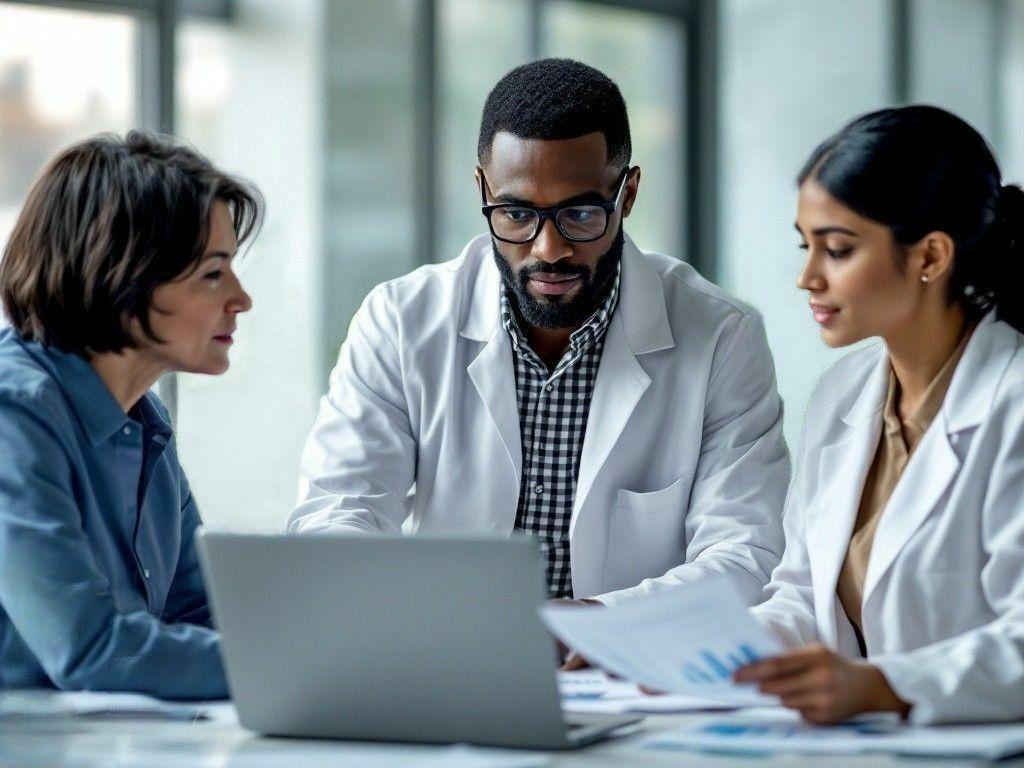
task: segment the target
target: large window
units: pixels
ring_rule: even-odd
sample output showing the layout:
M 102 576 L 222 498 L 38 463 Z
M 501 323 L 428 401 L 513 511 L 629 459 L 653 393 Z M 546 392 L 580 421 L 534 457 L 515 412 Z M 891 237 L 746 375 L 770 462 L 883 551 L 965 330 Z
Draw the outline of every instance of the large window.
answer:
M 472 171 L 477 162 L 477 136 L 484 99 L 495 82 L 508 70 L 537 56 L 565 56 L 584 61 L 609 74 L 621 88 L 629 109 L 633 144 L 633 163 L 643 166 L 642 194 L 626 229 L 642 248 L 658 250 L 686 259 L 687 209 L 685 199 L 687 184 L 685 163 L 686 129 L 686 78 L 687 4 L 679 3 L 677 14 L 637 10 L 642 4 L 622 5 L 571 0 L 548 0 L 544 2 L 493 0 L 443 0 L 438 7 L 438 95 L 437 136 L 438 194 L 436 259 L 452 259 L 471 238 L 485 230 Z
M 265 0 L 240 4 L 231 20 L 186 19 L 177 26 L 176 133 L 208 155 L 219 167 L 252 180 L 266 196 L 267 218 L 261 234 L 237 261 L 238 275 L 254 302 L 252 311 L 240 317 L 230 370 L 222 376 L 178 375 L 177 431 L 181 458 L 208 525 L 243 530 L 279 530 L 294 500 L 300 452 L 322 387 L 321 361 L 326 355 L 317 320 L 320 294 L 325 275 L 321 265 L 321 195 L 325 165 L 320 134 L 322 5 L 298 0 Z
M 596 66 L 617 81 L 628 106 L 633 146 L 633 163 L 641 166 L 643 175 L 637 203 L 626 228 L 642 249 L 660 251 L 685 260 L 692 260 L 687 247 L 687 169 L 685 163 L 687 140 L 686 99 L 687 23 L 682 17 L 583 3 L 573 0 L 551 0 L 543 17 L 541 46 L 544 55 L 571 57 Z
M 128 15 L 100 14 L 64 9 L 0 3 L 0 248 L 6 241 L 32 181 L 54 152 L 74 140 L 101 131 L 124 131 L 138 122 L 139 68 L 136 63 L 140 28 L 136 19 Z
M 686 162 L 690 37 L 697 2 L 565 0 L 179 0 L 172 4 L 157 0 L 0 1 L 0 238 L 5 237 L 33 176 L 54 151 L 80 136 L 141 126 L 179 134 L 224 169 L 252 179 L 266 194 L 269 214 L 263 232 L 239 265 L 241 278 L 254 299 L 254 310 L 241 319 L 230 372 L 220 377 L 178 375 L 163 383 L 161 393 L 175 412 L 180 455 L 208 524 L 247 529 L 278 530 L 293 503 L 301 448 L 353 313 L 371 286 L 428 262 L 453 258 L 468 240 L 485 229 L 473 180 L 478 126 L 484 97 L 499 77 L 514 66 L 542 55 L 574 55 L 610 73 L 622 86 L 631 111 L 635 162 L 644 167 L 643 195 L 627 228 L 642 246 L 687 257 L 690 183 Z

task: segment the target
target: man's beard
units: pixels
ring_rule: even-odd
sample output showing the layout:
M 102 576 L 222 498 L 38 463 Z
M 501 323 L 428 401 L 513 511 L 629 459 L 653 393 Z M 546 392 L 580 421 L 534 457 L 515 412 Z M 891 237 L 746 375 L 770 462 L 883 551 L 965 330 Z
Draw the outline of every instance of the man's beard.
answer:
M 621 224 L 612 244 L 606 252 L 600 256 L 593 270 L 583 265 L 575 265 L 562 262 L 533 264 L 521 267 L 518 271 L 513 270 L 507 258 L 500 250 L 499 243 L 492 237 L 495 260 L 510 299 L 520 318 L 533 327 L 552 329 L 578 327 L 598 309 L 607 296 L 617 271 L 624 247 L 624 234 Z M 538 300 L 528 289 L 528 282 L 533 274 L 579 275 L 580 285 L 572 299 L 567 299 L 562 295 L 545 296 Z

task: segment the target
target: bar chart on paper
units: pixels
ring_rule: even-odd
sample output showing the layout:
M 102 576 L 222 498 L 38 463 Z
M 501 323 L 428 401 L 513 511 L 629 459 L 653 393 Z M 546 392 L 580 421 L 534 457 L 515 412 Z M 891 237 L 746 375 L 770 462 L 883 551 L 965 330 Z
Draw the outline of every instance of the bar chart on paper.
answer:
M 713 651 L 705 649 L 699 649 L 699 662 L 683 662 L 681 669 L 682 673 L 685 678 L 696 685 L 702 685 L 731 679 L 733 673 L 742 666 L 760 660 L 762 657 L 754 651 L 749 644 L 744 643 L 740 645 L 732 652 L 720 657 Z
M 733 683 L 732 676 L 739 667 L 777 654 L 782 649 L 748 613 L 747 607 L 727 577 L 712 577 L 698 583 L 678 587 L 660 594 L 601 609 L 583 611 L 548 605 L 541 609 L 542 618 L 556 636 L 600 667 L 625 679 L 662 692 L 703 697 L 738 706 L 777 704 L 777 698 L 762 695 L 754 687 Z

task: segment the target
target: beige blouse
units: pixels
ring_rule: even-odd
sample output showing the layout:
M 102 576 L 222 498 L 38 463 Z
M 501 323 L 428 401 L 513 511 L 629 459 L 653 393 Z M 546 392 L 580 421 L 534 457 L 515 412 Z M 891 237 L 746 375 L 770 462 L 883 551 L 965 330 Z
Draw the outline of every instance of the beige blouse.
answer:
M 972 327 L 966 333 L 929 385 L 921 402 L 905 422 L 901 422 L 896 405 L 900 386 L 891 367 L 889 371 L 888 388 L 883 414 L 883 429 L 872 465 L 866 478 L 859 509 L 846 557 L 838 578 L 837 591 L 841 603 L 856 632 L 862 655 L 867 655 L 862 633 L 862 615 L 863 589 L 874 536 L 885 507 L 911 456 L 940 409 L 954 373 L 972 332 Z

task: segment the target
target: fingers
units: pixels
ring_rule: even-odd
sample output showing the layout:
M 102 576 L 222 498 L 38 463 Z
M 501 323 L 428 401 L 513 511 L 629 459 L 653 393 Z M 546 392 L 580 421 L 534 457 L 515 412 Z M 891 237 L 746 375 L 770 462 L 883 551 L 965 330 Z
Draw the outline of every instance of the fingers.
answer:
M 734 681 L 742 683 L 757 683 L 799 673 L 807 670 L 819 662 L 828 652 L 819 646 L 809 646 L 784 653 L 779 656 L 750 664 L 739 669 L 734 674 Z
M 823 682 L 822 676 L 812 669 L 781 677 L 762 681 L 758 685 L 760 692 L 765 694 L 774 695 L 784 698 L 788 696 L 795 696 L 802 693 L 820 690 Z
M 584 669 L 591 667 L 590 663 L 585 658 L 574 652 L 571 652 L 568 656 L 563 664 L 560 668 L 561 671 L 574 671 Z
M 657 696 L 666 695 L 663 691 L 658 690 L 649 688 L 643 685 L 639 685 L 638 687 L 641 692 L 647 695 Z
M 804 670 L 809 666 L 807 662 L 799 657 L 781 656 L 766 660 L 742 667 L 734 672 L 734 681 L 742 683 L 758 683 L 797 673 Z

